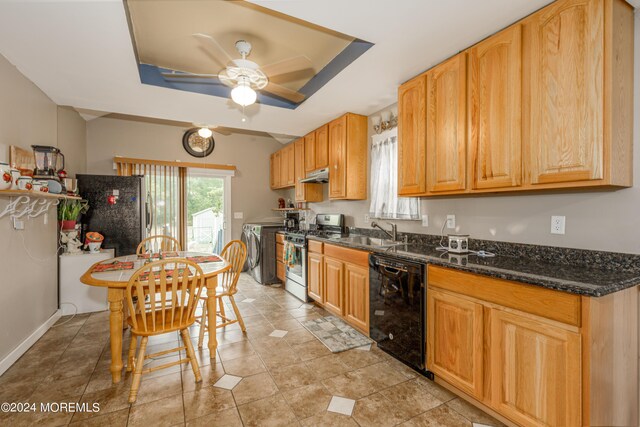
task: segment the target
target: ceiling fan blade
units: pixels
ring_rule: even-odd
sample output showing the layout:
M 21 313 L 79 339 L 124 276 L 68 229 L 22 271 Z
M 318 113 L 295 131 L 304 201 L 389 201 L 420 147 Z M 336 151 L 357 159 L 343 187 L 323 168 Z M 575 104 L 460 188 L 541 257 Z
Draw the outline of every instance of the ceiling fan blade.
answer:
M 304 55 L 300 55 L 298 56 L 286 59 L 260 67 L 260 68 L 269 78 L 283 74 L 289 73 L 300 70 L 311 68 L 312 65 L 310 60 Z
M 262 90 L 295 103 L 301 102 L 305 99 L 305 95 L 299 92 L 292 90 L 280 85 L 270 82 L 269 82 L 266 87 Z
M 213 74 L 206 74 L 184 73 L 178 73 L 164 72 L 160 74 L 166 78 L 189 79 L 203 78 L 212 79 L 218 79 L 218 76 Z
M 210 42 L 209 44 L 214 46 L 217 52 L 212 53 L 217 61 L 224 66 L 233 60 L 232 56 L 225 50 L 215 38 L 207 34 L 201 33 L 196 33 L 191 35 L 202 40 L 206 40 Z M 220 59 L 220 54 L 223 54 L 224 59 Z

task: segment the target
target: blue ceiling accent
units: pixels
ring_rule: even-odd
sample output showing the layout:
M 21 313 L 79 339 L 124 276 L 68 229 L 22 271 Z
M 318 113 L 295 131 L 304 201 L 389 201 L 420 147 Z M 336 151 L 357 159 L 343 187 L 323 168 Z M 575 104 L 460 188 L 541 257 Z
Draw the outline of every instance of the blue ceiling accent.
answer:
M 257 102 L 263 104 L 282 108 L 295 109 L 307 99 L 320 89 L 350 64 L 372 47 L 373 43 L 367 42 L 356 38 L 298 91 L 306 96 L 299 104 L 262 91 L 258 91 Z M 160 73 L 169 73 L 174 71 L 148 64 L 138 64 L 141 83 L 172 89 L 185 91 L 226 98 L 230 98 L 231 89 L 215 79 L 194 78 L 187 81 L 183 79 L 167 79 Z

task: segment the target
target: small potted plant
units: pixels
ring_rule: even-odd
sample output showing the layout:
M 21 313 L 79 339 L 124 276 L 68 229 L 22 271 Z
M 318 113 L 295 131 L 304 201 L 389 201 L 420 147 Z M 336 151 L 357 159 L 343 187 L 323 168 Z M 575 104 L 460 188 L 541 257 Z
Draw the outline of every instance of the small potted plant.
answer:
M 58 205 L 58 220 L 60 224 L 61 230 L 71 230 L 75 229 L 76 223 L 80 215 L 87 212 L 89 206 L 87 200 L 73 200 L 65 199 Z

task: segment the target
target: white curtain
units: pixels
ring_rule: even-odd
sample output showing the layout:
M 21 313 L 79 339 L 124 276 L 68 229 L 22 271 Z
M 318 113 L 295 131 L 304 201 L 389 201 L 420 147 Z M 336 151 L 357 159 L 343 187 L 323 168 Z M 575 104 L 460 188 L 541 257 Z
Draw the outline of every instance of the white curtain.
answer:
M 398 180 L 397 127 L 381 134 L 372 136 L 371 157 L 371 173 L 370 177 L 371 199 L 369 214 L 371 218 L 419 220 L 419 198 L 398 197 L 397 178 Z

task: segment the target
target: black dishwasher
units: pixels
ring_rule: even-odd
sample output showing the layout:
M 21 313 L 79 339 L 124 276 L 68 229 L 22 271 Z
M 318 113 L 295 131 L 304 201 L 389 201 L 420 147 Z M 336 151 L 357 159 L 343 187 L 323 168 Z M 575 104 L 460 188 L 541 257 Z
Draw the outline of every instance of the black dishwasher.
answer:
M 369 257 L 370 279 L 370 337 L 377 342 L 377 346 L 414 369 L 425 372 L 425 268 L 423 264 L 404 260 L 397 257 L 372 253 Z

